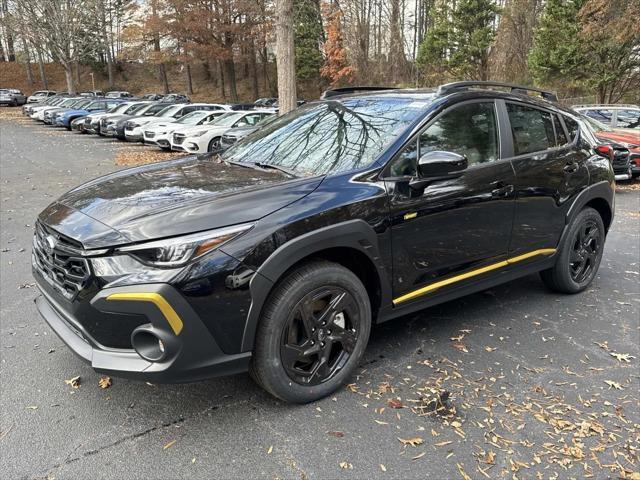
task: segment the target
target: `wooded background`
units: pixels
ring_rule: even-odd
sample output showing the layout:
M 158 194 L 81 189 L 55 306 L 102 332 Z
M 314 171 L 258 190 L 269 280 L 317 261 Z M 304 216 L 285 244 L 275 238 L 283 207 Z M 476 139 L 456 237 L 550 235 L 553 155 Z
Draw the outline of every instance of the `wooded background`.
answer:
M 324 88 L 351 84 L 413 86 L 433 86 L 456 79 L 500 80 L 556 89 L 562 97 L 582 98 L 604 102 L 640 102 L 640 0 L 293 0 L 293 11 L 289 23 L 287 10 L 278 18 L 276 0 L 0 0 L 0 69 L 0 87 L 15 87 L 30 91 L 43 88 L 64 89 L 72 92 L 93 87 L 105 89 L 126 89 L 136 93 L 180 91 L 199 98 L 250 101 L 262 96 L 277 96 L 276 27 L 293 26 L 294 49 L 281 48 L 282 58 L 293 63 L 299 98 L 316 98 Z M 285 19 L 284 25 L 278 25 L 277 18 Z

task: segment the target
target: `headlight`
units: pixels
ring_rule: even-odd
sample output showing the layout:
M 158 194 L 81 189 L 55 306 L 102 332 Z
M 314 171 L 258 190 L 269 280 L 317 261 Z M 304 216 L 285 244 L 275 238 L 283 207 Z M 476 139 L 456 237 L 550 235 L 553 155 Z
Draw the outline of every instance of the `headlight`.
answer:
M 157 267 L 166 268 L 173 268 L 182 266 L 221 246 L 251 228 L 254 224 L 242 224 L 229 227 L 178 237 L 123 247 L 116 250 L 118 252 L 125 252 L 146 264 Z
M 194 132 L 189 134 L 188 136 L 191 137 L 199 137 L 203 135 L 209 131 L 207 130 L 202 130 L 200 131 Z

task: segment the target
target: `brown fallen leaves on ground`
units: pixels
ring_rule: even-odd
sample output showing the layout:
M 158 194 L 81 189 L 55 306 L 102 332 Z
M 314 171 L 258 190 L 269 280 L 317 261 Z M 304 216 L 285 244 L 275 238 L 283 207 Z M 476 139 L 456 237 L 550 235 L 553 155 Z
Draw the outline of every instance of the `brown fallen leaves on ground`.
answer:
M 112 380 L 110 377 L 106 376 L 102 377 L 101 377 L 98 383 L 98 384 L 101 389 L 105 389 L 109 388 L 112 384 Z
M 148 164 L 172 159 L 184 156 L 186 155 L 174 152 L 167 152 L 157 149 L 156 150 L 144 147 L 140 147 L 140 149 L 123 151 L 116 154 L 115 164 L 119 166 L 134 166 Z

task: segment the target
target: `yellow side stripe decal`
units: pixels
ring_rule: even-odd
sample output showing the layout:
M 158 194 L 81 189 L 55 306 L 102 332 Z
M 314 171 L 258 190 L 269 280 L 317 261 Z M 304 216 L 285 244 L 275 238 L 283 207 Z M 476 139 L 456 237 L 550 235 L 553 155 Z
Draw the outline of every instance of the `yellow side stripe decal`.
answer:
M 511 264 L 539 255 L 550 255 L 556 252 L 556 248 L 538 249 L 537 250 L 521 255 L 474 270 L 434 283 L 413 291 L 392 300 L 394 305 L 410 300 L 436 290 L 440 288 L 493 270 L 505 267 Z
M 165 318 L 176 335 L 179 335 L 183 328 L 183 323 L 181 319 L 172 307 L 163 296 L 157 293 L 116 293 L 112 294 L 107 297 L 107 301 L 141 301 L 153 303 L 158 308 Z

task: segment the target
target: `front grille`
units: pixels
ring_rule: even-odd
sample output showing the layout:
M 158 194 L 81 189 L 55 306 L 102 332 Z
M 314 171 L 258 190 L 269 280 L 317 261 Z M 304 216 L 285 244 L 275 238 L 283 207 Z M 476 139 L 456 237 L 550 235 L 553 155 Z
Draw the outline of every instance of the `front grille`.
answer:
M 174 134 L 173 137 L 173 143 L 178 145 L 182 144 L 184 140 L 187 137 L 183 134 Z
M 135 126 L 134 122 L 128 121 L 126 121 L 124 127 L 125 125 L 125 129 L 130 130 L 135 128 Z
M 146 137 L 151 139 L 155 137 L 155 133 L 150 131 L 146 131 L 145 134 Z
M 82 245 L 37 222 L 33 245 L 33 257 L 34 265 L 41 275 L 67 299 L 73 300 L 81 290 L 87 286 L 91 276 L 87 260 L 72 252 L 77 252 L 82 249 Z

